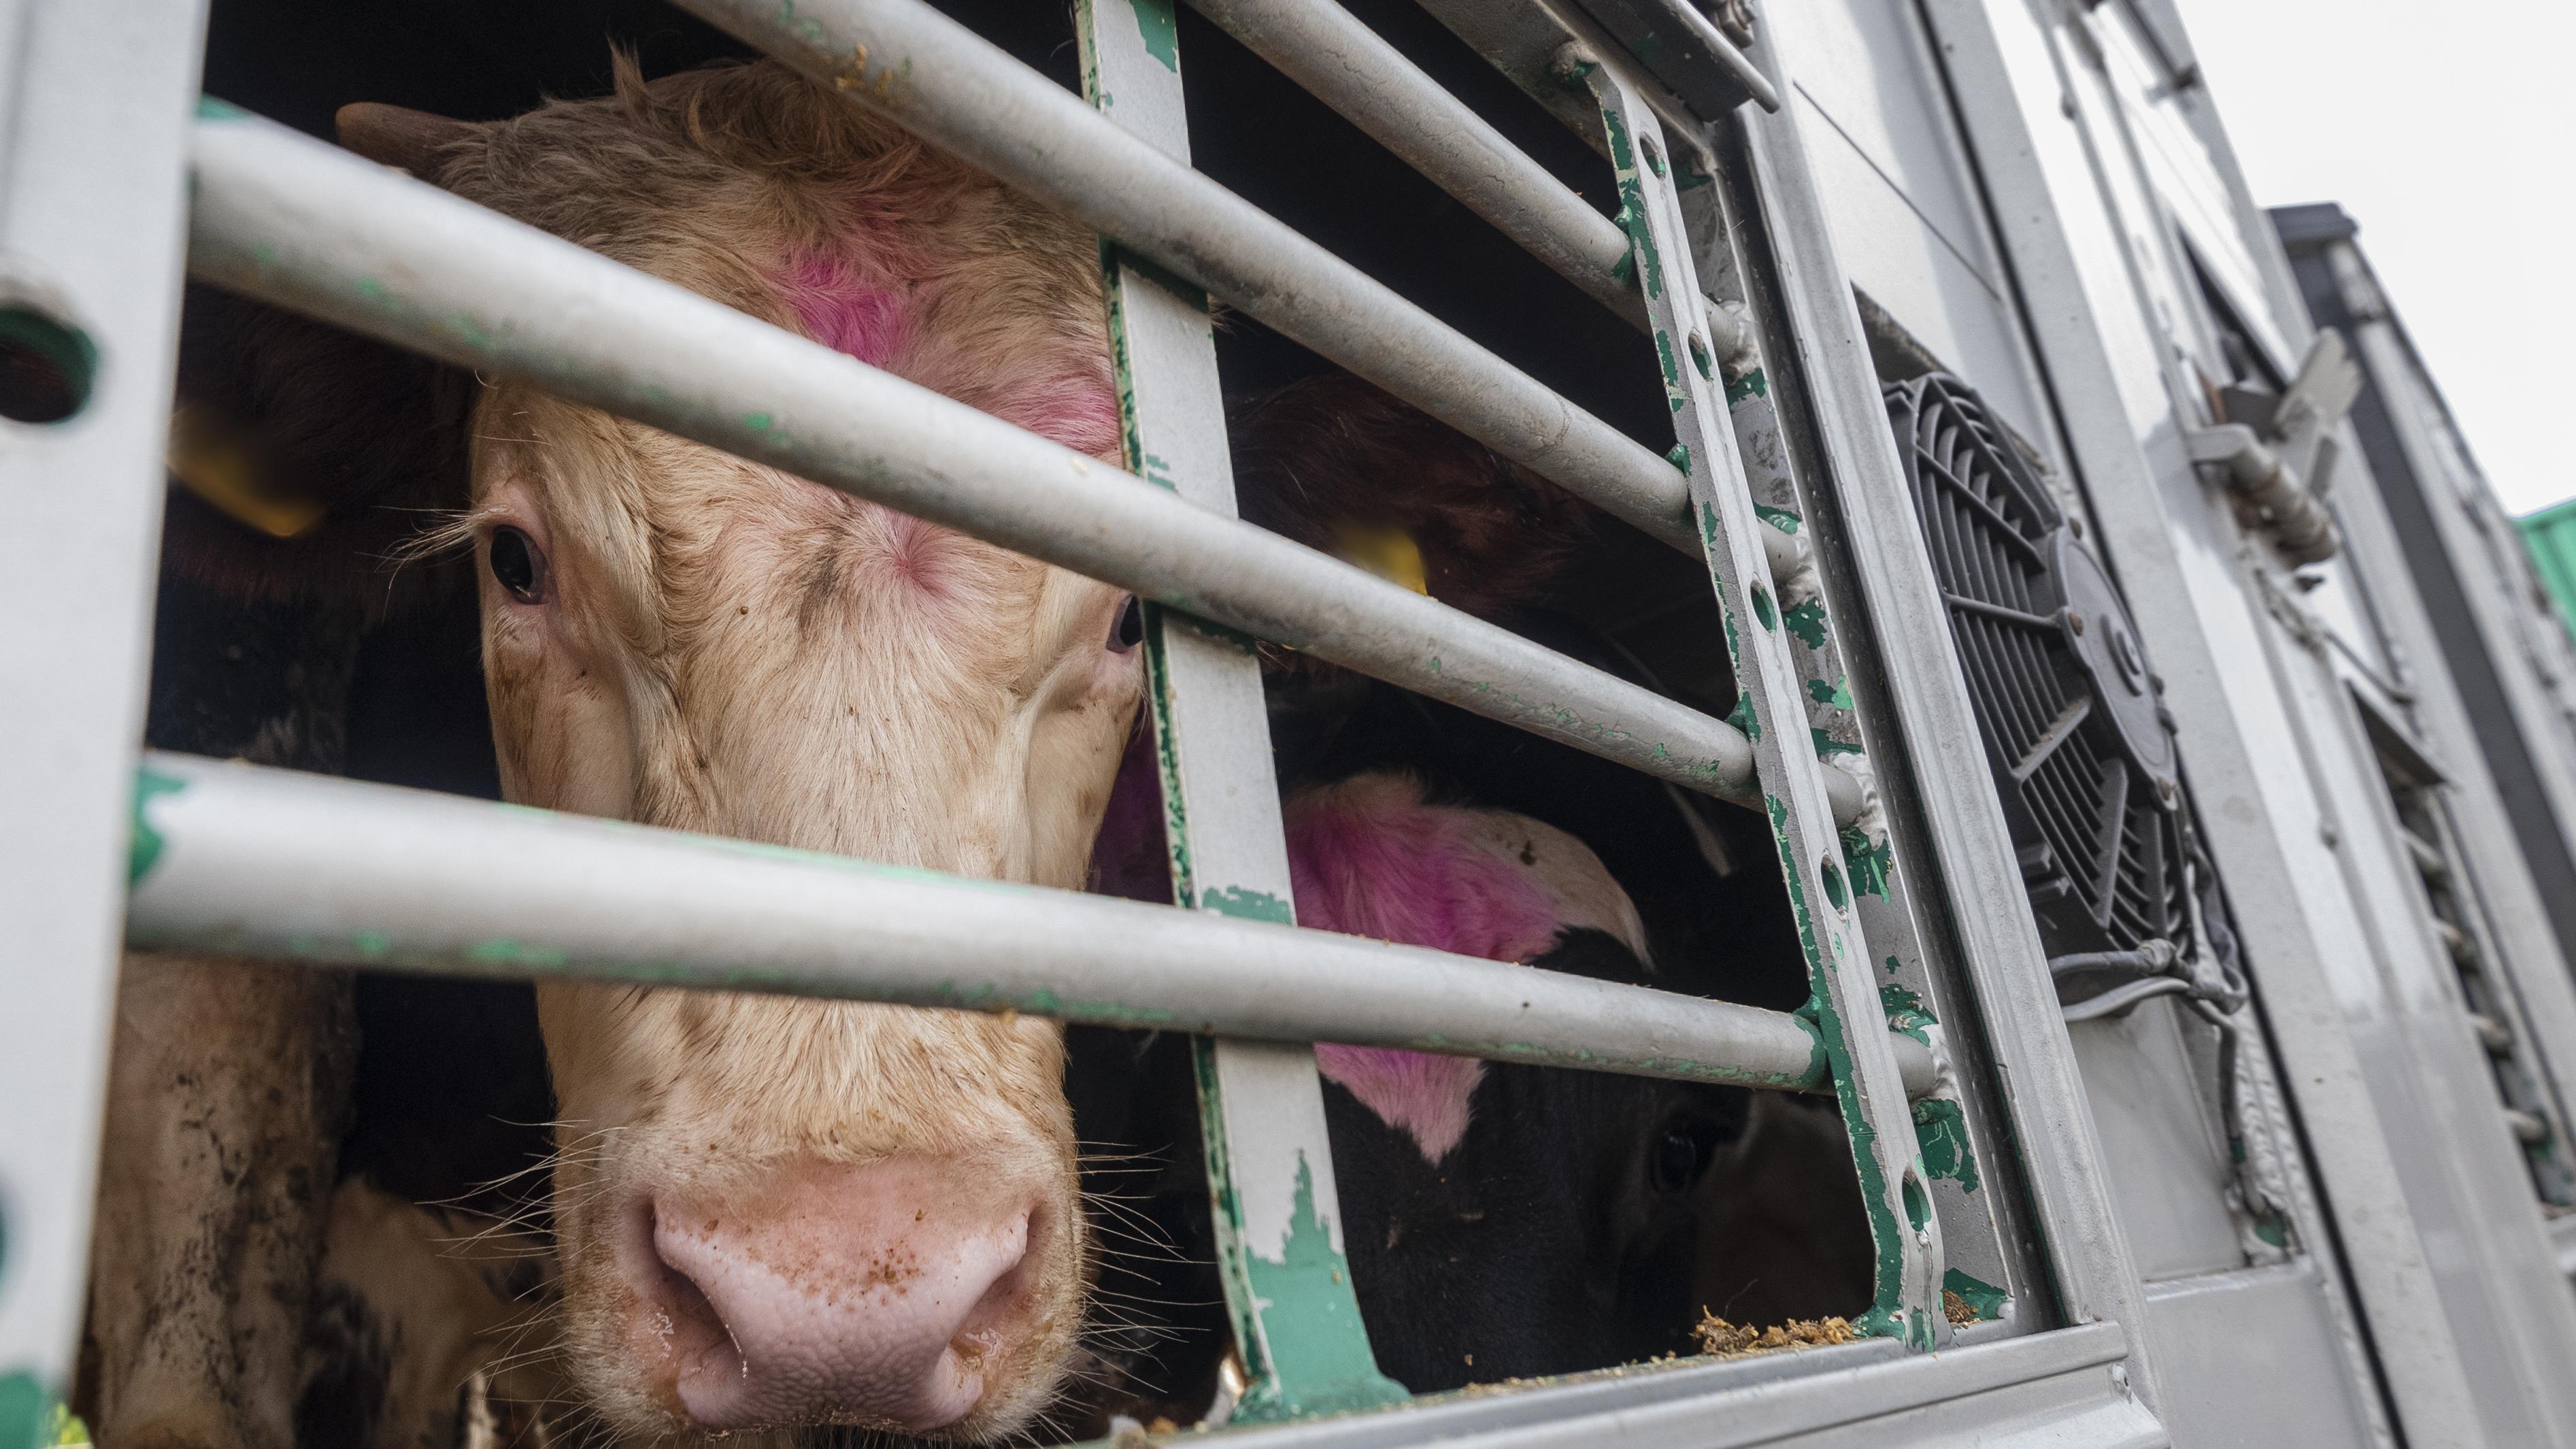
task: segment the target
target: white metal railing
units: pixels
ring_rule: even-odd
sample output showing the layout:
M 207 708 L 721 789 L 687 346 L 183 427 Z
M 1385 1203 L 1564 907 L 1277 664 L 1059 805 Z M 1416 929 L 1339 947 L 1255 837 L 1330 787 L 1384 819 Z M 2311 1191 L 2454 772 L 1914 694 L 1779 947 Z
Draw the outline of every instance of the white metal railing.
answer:
M 135 819 L 143 840 L 126 925 L 132 944 L 447 975 L 612 980 L 1038 1014 L 1074 1021 L 1284 1041 L 1329 1041 L 1772 1088 L 1832 1090 L 1813 1028 L 1792 1015 L 1344 935 L 1042 887 L 995 882 L 199 757 L 147 753 Z M 1920 1043 L 1894 1037 L 1910 1088 L 1929 1089 L 1933 1062 Z
M 206 280 L 461 365 L 534 381 L 555 392 L 805 476 L 1135 591 L 1144 598 L 1289 646 L 1712 795 L 1748 804 L 1758 799 L 1749 744 L 1734 727 L 1257 527 L 1199 508 L 1117 469 L 699 295 L 232 108 L 211 105 L 196 134 L 191 269 Z M 1828 772 L 1840 818 L 1857 815 L 1860 791 L 1847 774 Z
M 514 978 L 561 976 L 953 1006 L 1197 1032 L 1245 1054 L 1318 1039 L 1762 1087 L 1839 1091 L 1876 1196 L 1889 1200 L 1878 1247 L 1905 1262 L 1901 1296 L 1882 1260 L 1880 1305 L 1920 1348 L 1939 1336 L 1940 1228 L 1922 1199 L 1905 1099 L 1945 1085 L 1922 1038 L 1884 1031 L 1874 953 L 1845 913 L 1836 829 L 1857 816 L 1860 787 L 1809 750 L 1795 662 L 1774 642 L 1737 656 L 1770 726 L 1768 742 L 745 315 L 220 105 L 196 125 L 192 268 L 215 283 L 492 375 L 511 376 L 1120 585 L 1176 613 L 1276 641 L 1717 797 L 1768 808 L 1802 897 L 1827 924 L 1806 945 L 1822 1021 L 1261 922 L 952 877 L 166 754 L 145 756 L 128 939 L 314 962 Z M 1762 588 L 1803 568 L 1802 546 L 1755 518 L 1715 378 L 1675 375 L 1680 340 L 1730 325 L 1687 286 L 1652 310 L 1674 396 L 1699 446 L 1659 457 L 1197 173 L 1171 150 L 1121 128 L 917 0 L 680 1 L 1097 229 L 1118 247 L 1230 303 L 1678 548 L 1712 551 L 1722 607 L 1773 627 Z M 1629 240 L 1331 4 L 1193 0 L 1281 65 L 1607 306 L 1637 321 L 1650 312 L 1620 268 Z M 2100 1326 L 1952 1356 L 2041 1355 L 2049 1365 L 1996 1371 L 1998 1385 L 2073 1374 L 2119 1357 L 2118 1329 Z M 1623 157 L 1630 234 L 1683 252 L 1689 223 L 1658 153 L 1647 178 Z M 1596 75 L 1598 103 L 1642 136 L 1662 133 L 1623 82 Z M 1199 701 L 1199 721 L 1246 716 L 1239 677 Z M 1765 75 L 1730 46 L 1718 60 L 1773 100 Z M 1932 1358 L 1914 1358 L 1906 1384 L 1958 1377 Z M 1697 1369 L 1713 1385 L 1768 1371 L 1740 1365 Z M 1328 39 L 1338 60 L 1298 64 Z
M 1662 540 L 1695 554 L 1699 541 L 1680 474 L 1662 458 L 1218 184 L 1121 128 L 963 25 L 917 0 L 810 0 L 788 8 L 768 0 L 681 0 L 686 9 L 897 120 L 907 128 L 1112 238 L 1138 254 Z

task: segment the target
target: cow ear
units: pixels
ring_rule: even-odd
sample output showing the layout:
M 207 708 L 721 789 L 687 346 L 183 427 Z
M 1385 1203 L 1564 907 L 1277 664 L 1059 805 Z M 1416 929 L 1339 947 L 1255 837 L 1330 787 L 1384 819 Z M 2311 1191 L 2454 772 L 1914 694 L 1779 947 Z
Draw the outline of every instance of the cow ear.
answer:
M 434 181 L 445 152 L 473 131 L 473 124 L 418 110 L 383 103 L 363 102 L 340 107 L 335 118 L 338 141 L 345 148 L 383 164 L 398 167 L 421 179 Z
M 1229 419 L 1239 505 L 1245 518 L 1428 593 L 1445 603 L 1489 619 L 1542 600 L 1560 568 L 1590 528 L 1586 507 L 1554 485 L 1355 376 L 1329 372 L 1233 403 Z
M 379 614 L 428 602 L 453 583 L 435 558 L 415 558 L 418 538 L 468 504 L 466 420 L 476 393 L 469 374 L 336 328 L 203 286 L 190 285 L 184 305 L 177 384 L 180 407 L 172 442 L 164 560 L 179 573 L 228 597 L 248 600 L 342 602 Z

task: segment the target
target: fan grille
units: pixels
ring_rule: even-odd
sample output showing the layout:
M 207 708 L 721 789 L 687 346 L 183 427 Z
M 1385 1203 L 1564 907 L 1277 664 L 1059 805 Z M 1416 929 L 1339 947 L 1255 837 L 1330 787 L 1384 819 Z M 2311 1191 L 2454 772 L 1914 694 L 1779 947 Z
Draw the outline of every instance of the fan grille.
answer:
M 2187 935 L 2181 820 L 2170 788 L 2125 745 L 2102 682 L 2074 644 L 2062 550 L 2079 548 L 2064 517 L 1969 387 L 1935 374 L 1887 389 L 1890 415 L 1977 715 L 2051 952 L 2135 948 L 2147 940 Z

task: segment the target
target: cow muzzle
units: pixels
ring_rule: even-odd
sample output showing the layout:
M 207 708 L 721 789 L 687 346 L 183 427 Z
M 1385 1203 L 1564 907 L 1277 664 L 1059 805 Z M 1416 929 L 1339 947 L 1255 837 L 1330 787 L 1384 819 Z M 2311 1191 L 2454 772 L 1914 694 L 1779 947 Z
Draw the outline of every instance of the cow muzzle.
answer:
M 635 1329 L 660 1400 L 702 1430 L 716 1432 L 813 1424 L 863 1425 L 919 1434 L 946 1429 L 973 1415 L 991 1387 L 1008 1382 L 1046 1333 L 1041 1274 L 1059 1252 L 1050 1238 L 1061 1231 L 1042 1196 L 956 1172 L 956 1165 L 900 1159 L 860 1165 L 799 1161 L 772 1168 L 742 1190 L 704 1196 L 666 1189 L 637 1204 L 618 1250 L 619 1268 L 638 1299 Z

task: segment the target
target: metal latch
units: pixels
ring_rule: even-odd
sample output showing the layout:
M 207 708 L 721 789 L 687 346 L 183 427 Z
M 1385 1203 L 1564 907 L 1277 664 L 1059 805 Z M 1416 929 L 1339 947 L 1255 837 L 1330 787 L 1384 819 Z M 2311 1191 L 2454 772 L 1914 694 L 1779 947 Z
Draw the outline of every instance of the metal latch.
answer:
M 2191 461 L 2213 472 L 2255 509 L 2276 548 L 2294 566 L 2333 558 L 2339 547 L 2324 500 L 2340 453 L 2332 433 L 2359 395 L 2363 377 L 2339 332 L 2325 328 L 2314 339 L 2290 387 L 2281 393 L 2239 384 L 2221 390 L 2219 399 L 2227 421 L 2186 434 Z

